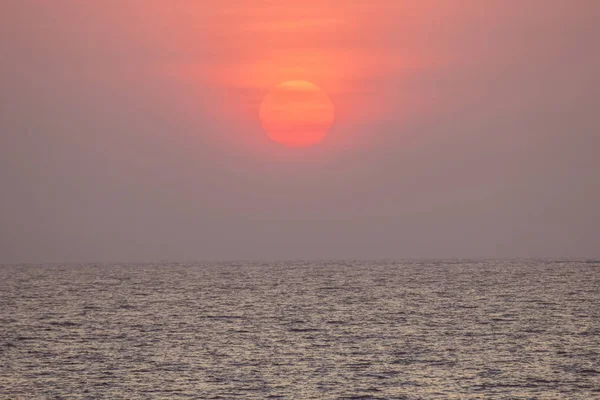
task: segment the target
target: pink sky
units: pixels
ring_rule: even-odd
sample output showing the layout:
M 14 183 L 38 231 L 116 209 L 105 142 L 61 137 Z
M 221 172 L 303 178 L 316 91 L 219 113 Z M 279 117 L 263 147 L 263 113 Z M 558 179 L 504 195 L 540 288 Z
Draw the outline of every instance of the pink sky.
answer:
M 473 0 L 375 1 L 157 0 L 57 1 L 5 0 L 0 4 L 0 97 L 0 183 L 4 198 L 0 216 L 0 262 L 84 260 L 342 258 L 566 256 L 600 256 L 599 165 L 599 72 L 600 3 L 594 0 Z M 259 104 L 273 86 L 291 79 L 312 81 L 327 91 L 336 108 L 336 125 L 321 145 L 301 151 L 283 148 L 262 133 L 258 113 Z

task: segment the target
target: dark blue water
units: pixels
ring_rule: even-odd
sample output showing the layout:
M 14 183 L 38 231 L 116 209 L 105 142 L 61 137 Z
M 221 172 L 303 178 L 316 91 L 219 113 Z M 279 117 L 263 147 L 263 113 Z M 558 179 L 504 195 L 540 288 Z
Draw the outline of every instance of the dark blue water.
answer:
M 461 262 L 210 264 L 26 266 L 0 266 L 0 399 L 73 399 L 186 399 L 600 399 L 600 263 L 590 262 Z

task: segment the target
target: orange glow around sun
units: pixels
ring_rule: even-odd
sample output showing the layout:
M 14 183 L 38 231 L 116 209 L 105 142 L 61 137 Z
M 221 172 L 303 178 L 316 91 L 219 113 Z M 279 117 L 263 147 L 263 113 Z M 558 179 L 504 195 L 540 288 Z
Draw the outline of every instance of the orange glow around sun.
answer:
M 265 0 L 223 0 L 212 7 L 203 7 L 193 0 L 178 0 L 176 8 L 158 0 L 149 0 L 144 3 L 145 21 L 151 21 L 155 29 L 152 44 L 161 44 L 174 58 L 160 67 L 168 78 L 180 81 L 182 90 L 197 91 L 197 97 L 190 96 L 190 107 L 197 107 L 217 125 L 230 127 L 220 138 L 231 143 L 240 143 L 260 149 L 265 145 L 263 130 L 272 141 L 290 147 L 306 147 L 320 143 L 329 148 L 355 147 L 368 140 L 370 130 L 357 127 L 380 122 L 404 109 L 407 92 L 400 89 L 403 82 L 421 67 L 422 57 L 409 48 L 392 52 L 386 51 L 380 40 L 385 39 L 390 47 L 401 44 L 386 33 L 402 22 L 407 30 L 414 22 L 412 16 L 424 14 L 426 10 L 418 3 L 389 0 L 374 3 L 368 0 L 311 0 L 276 2 Z M 336 132 L 330 132 L 335 118 Z
M 334 121 L 334 107 L 326 93 L 314 84 L 306 81 L 289 81 L 281 84 L 269 93 L 262 103 L 260 109 L 260 117 L 263 128 L 271 139 L 281 144 L 292 147 L 302 147 L 314 145 L 322 141 L 330 129 Z

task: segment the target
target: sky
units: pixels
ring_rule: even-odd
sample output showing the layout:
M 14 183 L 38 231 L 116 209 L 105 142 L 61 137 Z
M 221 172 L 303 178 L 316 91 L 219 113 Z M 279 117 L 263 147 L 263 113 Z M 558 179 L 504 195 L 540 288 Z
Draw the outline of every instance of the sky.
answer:
M 0 12 L 0 263 L 341 259 L 475 258 L 600 258 L 600 56 L 600 2 L 593 0 L 295 0 L 109 0 L 89 2 L 74 0 L 2 0 Z M 326 91 L 335 108 L 335 123 L 323 142 L 306 148 L 289 148 L 270 140 L 261 127 L 258 108 L 271 89 L 288 80 L 308 80 Z

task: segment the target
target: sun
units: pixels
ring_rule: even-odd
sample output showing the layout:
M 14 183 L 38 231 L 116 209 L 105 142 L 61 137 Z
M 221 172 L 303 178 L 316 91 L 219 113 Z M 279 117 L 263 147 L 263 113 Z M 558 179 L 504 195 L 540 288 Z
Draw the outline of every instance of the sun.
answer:
M 292 147 L 307 147 L 321 142 L 326 136 L 332 127 L 335 117 L 334 106 L 325 92 L 320 88 L 312 83 L 305 81 L 288 81 L 279 85 L 270 92 L 263 101 L 260 108 L 260 120 L 265 131 L 271 139 L 281 144 Z

